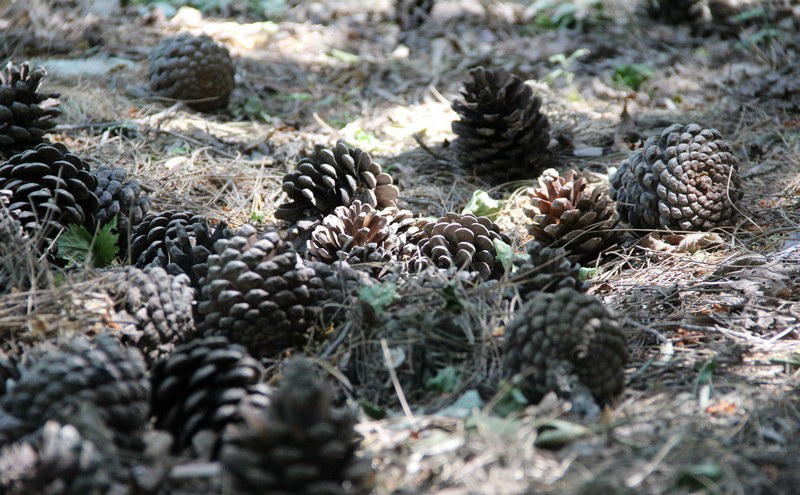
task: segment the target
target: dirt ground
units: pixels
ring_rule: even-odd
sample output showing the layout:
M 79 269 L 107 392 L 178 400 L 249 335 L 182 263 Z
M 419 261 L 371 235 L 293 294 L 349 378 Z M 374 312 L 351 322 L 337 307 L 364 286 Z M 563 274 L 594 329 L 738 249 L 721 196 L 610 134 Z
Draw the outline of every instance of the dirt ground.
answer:
M 186 208 L 229 223 L 273 224 L 275 206 L 283 201 L 280 182 L 302 151 L 341 138 L 367 151 L 390 172 L 401 191 L 399 205 L 425 217 L 463 209 L 473 192 L 481 188 L 504 203 L 497 220 L 519 249 L 529 239 L 523 209 L 532 180 L 493 188 L 458 168 L 447 144 L 453 138 L 451 105 L 470 69 L 480 65 L 506 68 L 529 82 L 541 98 L 559 147 L 559 170 L 582 169 L 601 185 L 639 141 L 671 124 L 695 122 L 719 129 L 737 155 L 745 193 L 736 229 L 691 237 L 629 232 L 627 241 L 596 263 L 590 291 L 620 314 L 631 352 L 626 390 L 616 403 L 591 420 L 582 417 L 555 395 L 504 419 L 490 414 L 485 402 L 471 411 L 444 407 L 465 397 L 451 392 L 403 413 L 398 399 L 387 405 L 388 418 L 377 420 L 362 414 L 363 451 L 373 457 L 380 494 L 438 493 L 443 494 L 793 494 L 800 485 L 800 122 L 800 33 L 795 22 L 754 23 L 733 34 L 658 23 L 637 13 L 634 2 L 607 0 L 601 16 L 577 0 L 579 25 L 558 29 L 530 19 L 530 1 L 439 0 L 429 21 L 410 33 L 399 33 L 389 0 L 286 2 L 266 23 L 235 1 L 229 16 L 187 8 L 167 13 L 135 1 L 121 13 L 115 2 L 29 0 L 4 7 L 3 59 L 31 60 L 48 68 L 45 90 L 60 93 L 64 115 L 52 136 L 92 162 L 123 166 L 145 186 L 155 209 Z M 227 46 L 235 60 L 237 85 L 229 110 L 206 115 L 146 94 L 147 54 L 162 38 L 181 31 L 208 34 Z M 648 75 L 636 92 L 613 79 L 615 71 L 642 63 Z

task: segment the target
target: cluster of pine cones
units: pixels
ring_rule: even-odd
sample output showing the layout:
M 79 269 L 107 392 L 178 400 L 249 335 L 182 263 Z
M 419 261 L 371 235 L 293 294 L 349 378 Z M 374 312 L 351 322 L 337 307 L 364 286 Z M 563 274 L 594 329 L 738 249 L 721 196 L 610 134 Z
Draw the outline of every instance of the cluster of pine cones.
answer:
M 367 493 L 373 481 L 368 462 L 358 456 L 353 411 L 341 406 L 311 359 L 295 358 L 284 364 L 275 388 L 264 365 L 329 340 L 361 288 L 389 281 L 396 284 L 435 273 L 459 285 L 487 287 L 514 286 L 514 298 L 523 302 L 505 326 L 502 375 L 534 403 L 551 391 L 570 395 L 584 392 L 600 405 L 609 403 L 625 389 L 626 341 L 614 313 L 590 294 L 580 278 L 580 262 L 594 261 L 619 242 L 621 221 L 635 229 L 704 230 L 731 225 L 741 193 L 736 160 L 718 131 L 695 124 L 676 124 L 651 137 L 622 164 L 610 180 L 610 196 L 576 172 L 559 175 L 541 100 L 520 78 L 501 69 L 475 68 L 453 108 L 461 117 L 453 126 L 462 163 L 469 171 L 490 181 L 539 180 L 530 193 L 529 231 L 533 238 L 509 265 L 500 255 L 512 242 L 490 218 L 447 211 L 438 219 L 423 219 L 397 206 L 400 191 L 389 174 L 367 154 L 340 141 L 333 146 L 319 145 L 282 179 L 287 200 L 274 214 L 284 224 L 260 231 L 248 224 L 235 229 L 190 211 L 149 212 L 151 204 L 139 183 L 118 167 L 94 167 L 59 143 L 49 143 L 45 137 L 59 114 L 55 95 L 39 93 L 44 69 L 8 64 L 0 88 L 0 152 L 6 159 L 0 168 L 0 296 L 44 289 L 53 284 L 52 270 L 63 266 L 58 240 L 70 227 L 79 226 L 91 234 L 116 224 L 121 265 L 94 273 L 97 286 L 112 302 L 104 331 L 95 336 L 43 342 L 17 353 L 0 356 L 0 482 L 3 493 L 110 493 L 125 486 L 142 493 L 169 493 L 176 477 L 148 463 L 151 447 L 144 439 L 154 429 L 170 433 L 170 455 L 205 458 L 222 466 L 222 474 L 211 472 L 199 492 L 213 491 L 224 478 L 240 493 Z M 180 35 L 156 47 L 151 58 L 150 85 L 155 92 L 205 111 L 226 106 L 234 85 L 233 64 L 225 48 L 206 37 Z M 418 3 L 415 12 L 430 13 L 432 1 Z

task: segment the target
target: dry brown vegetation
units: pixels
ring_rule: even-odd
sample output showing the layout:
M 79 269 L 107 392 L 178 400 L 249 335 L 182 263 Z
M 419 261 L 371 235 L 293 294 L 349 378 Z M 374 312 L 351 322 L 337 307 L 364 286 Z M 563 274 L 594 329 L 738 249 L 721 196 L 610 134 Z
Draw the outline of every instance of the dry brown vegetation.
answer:
M 455 392 L 405 395 L 421 398 L 404 413 L 394 386 L 372 396 L 390 415 L 377 421 L 363 414 L 358 429 L 377 469 L 378 493 L 575 493 L 588 494 L 645 493 L 796 494 L 800 480 L 800 148 L 799 35 L 795 24 L 748 28 L 732 37 L 661 24 L 635 14 L 632 2 L 604 1 L 609 18 L 586 23 L 583 30 L 542 28 L 524 17 L 524 1 L 441 0 L 430 20 L 399 43 L 388 0 L 292 2 L 270 22 L 257 22 L 241 12 L 223 20 L 184 8 L 169 20 L 148 6 L 133 4 L 121 14 L 114 2 L 29 1 L 6 7 L 3 58 L 35 60 L 49 69 L 46 90 L 60 92 L 65 113 L 52 136 L 92 162 L 123 166 L 141 182 L 154 202 L 153 209 L 186 208 L 235 225 L 247 222 L 268 225 L 281 198 L 280 182 L 302 151 L 343 138 L 373 154 L 400 186 L 400 206 L 426 217 L 461 210 L 477 188 L 504 202 L 497 220 L 520 248 L 528 239 L 523 208 L 531 181 L 494 189 L 460 169 L 447 145 L 455 113 L 449 108 L 470 68 L 480 65 L 504 67 L 528 80 L 542 100 L 556 137 L 562 144 L 559 169 L 585 169 L 598 184 L 630 153 L 631 144 L 673 123 L 697 122 L 721 130 L 739 159 L 745 193 L 736 229 L 694 236 L 628 232 L 628 241 L 597 263 L 590 291 L 621 314 L 631 353 L 626 392 L 597 418 L 585 419 L 571 410 L 570 402 L 552 396 L 504 419 L 493 415 L 485 403 L 465 419 L 441 410 L 475 385 L 467 378 Z M 147 51 L 165 36 L 182 31 L 208 34 L 229 47 L 237 66 L 237 86 L 229 111 L 205 115 L 146 94 Z M 60 292 L 38 296 L 40 312 L 20 317 L 0 308 L 3 326 L 49 333 L 48 314 L 58 320 L 71 307 Z M 613 83 L 613 73 L 621 66 L 642 63 L 653 71 L 636 92 Z M 474 311 L 496 311 L 485 331 L 501 339 L 505 308 L 489 304 Z M 464 375 L 497 362 L 488 347 L 480 359 L 464 365 Z M 385 355 L 375 354 L 368 365 L 385 366 Z

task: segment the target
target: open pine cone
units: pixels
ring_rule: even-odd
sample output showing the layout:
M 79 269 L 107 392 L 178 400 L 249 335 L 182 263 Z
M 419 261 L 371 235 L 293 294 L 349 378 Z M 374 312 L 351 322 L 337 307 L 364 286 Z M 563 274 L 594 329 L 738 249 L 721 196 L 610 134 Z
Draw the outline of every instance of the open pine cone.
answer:
M 463 100 L 456 100 L 451 107 L 460 115 L 460 120 L 452 123 L 453 132 L 459 136 L 456 142 L 462 162 L 472 168 L 475 174 L 497 182 L 533 178 L 548 160 L 548 147 L 550 139 L 548 118 L 540 112 L 541 99 L 534 96 L 531 88 L 520 79 L 502 69 L 486 69 L 479 67 L 470 71 L 472 80 L 466 83 L 462 92 Z
M 32 357 L 19 370 L 20 376 L 11 391 L 0 397 L 0 410 L 17 420 L 0 422 L 0 443 L 15 441 L 38 428 L 50 419 L 71 422 L 70 412 L 79 410 L 83 404 L 96 409 L 100 421 L 113 432 L 115 442 L 121 449 L 141 449 L 141 437 L 149 417 L 148 397 L 150 390 L 145 374 L 144 362 L 138 350 L 120 345 L 112 335 L 100 334 L 92 342 L 82 337 L 73 339 L 54 349 L 46 343 L 41 345 L 44 352 L 34 348 Z
M 493 241 L 499 240 L 509 244 L 510 240 L 505 234 L 501 233 L 500 228 L 486 217 L 477 217 L 473 215 L 448 212 L 437 221 L 427 223 L 424 227 L 418 245 L 421 257 L 419 263 L 423 264 L 427 261 L 440 268 L 448 268 L 452 267 L 478 273 L 481 279 L 499 279 L 504 273 L 503 265 L 496 256 L 496 251 Z
M 189 278 L 182 274 L 175 276 L 168 274 L 163 268 L 156 266 L 148 266 L 143 269 L 128 266 L 110 269 L 104 273 L 101 282 L 102 289 L 109 294 L 114 304 L 115 315 L 113 319 L 119 329 L 114 333 L 124 344 L 136 346 L 142 353 L 149 364 L 170 354 L 178 343 L 189 337 L 194 330 L 193 308 L 194 294 Z
M 172 274 L 187 274 L 194 288 L 200 291 L 199 279 L 207 272 L 206 260 L 213 251 L 215 242 L 232 235 L 225 222 L 220 222 L 213 230 L 204 216 L 188 211 L 172 210 L 149 215 L 135 227 L 131 235 L 130 248 L 131 263 L 140 268 L 152 265 L 162 267 Z
M 44 134 L 55 126 L 54 118 L 58 117 L 61 113 L 58 107 L 58 94 L 43 94 L 37 92 L 45 74 L 44 67 L 37 67 L 32 70 L 27 62 L 23 63 L 18 67 L 9 62 L 5 69 L 0 75 L 0 156 L 9 157 L 14 154 L 27 150 L 44 141 Z M 45 101 L 52 99 L 52 103 Z
M 228 424 L 241 419 L 239 415 L 239 403 L 254 391 L 263 373 L 261 365 L 247 353 L 244 347 L 231 343 L 224 337 L 195 338 L 180 346 L 167 358 L 157 363 L 151 372 L 152 392 L 152 408 L 156 428 L 168 430 L 174 436 L 173 451 L 177 453 L 189 446 L 194 436 L 201 431 L 210 431 L 219 436 Z
M 611 179 L 611 197 L 617 201 L 617 209 L 621 217 L 635 228 L 646 229 L 663 229 L 683 231 L 697 231 L 729 226 L 737 213 L 735 205 L 743 197 L 736 158 L 731 154 L 729 146 L 716 129 L 706 129 L 697 124 L 675 124 L 662 131 L 660 135 L 649 137 L 642 148 L 634 152 L 619 168 Z
M 6 447 L 0 453 L 0 493 L 7 495 L 26 495 L 37 494 L 54 495 L 105 494 L 111 492 L 112 477 L 110 473 L 109 460 L 92 442 L 83 437 L 75 427 L 69 424 L 63 425 L 56 421 L 48 421 L 31 437 Z
M 528 232 L 545 246 L 565 248 L 573 259 L 582 260 L 593 258 L 616 242 L 619 233 L 615 230 L 617 219 L 613 204 L 608 196 L 598 187 L 587 187 L 585 177 L 572 171 L 562 177 L 553 169 L 548 169 L 538 178 L 539 186 L 531 189 L 531 207 L 525 209 L 526 215 L 532 219 Z
M 227 48 L 217 43 L 207 35 L 194 36 L 184 33 L 162 41 L 150 54 L 149 80 L 151 89 L 157 94 L 171 99 L 186 100 L 187 105 L 197 110 L 208 111 L 226 107 L 234 87 L 235 69 Z
M 353 495 L 370 493 L 372 475 L 369 464 L 355 455 L 357 439 L 353 426 L 356 418 L 349 409 L 333 407 L 331 391 L 318 375 L 312 363 L 305 359 L 295 359 L 289 363 L 268 408 L 245 412 L 245 423 L 229 427 L 225 435 L 221 458 L 225 473 L 239 493 L 256 495 L 266 493 L 329 494 Z
M 124 168 L 103 166 L 91 171 L 97 181 L 97 186 L 94 191 L 99 203 L 95 218 L 96 224 L 99 229 L 113 219 L 117 218 L 118 245 L 122 253 L 127 252 L 127 241 L 132 232 L 132 228 L 141 222 L 149 209 L 150 201 L 148 197 L 141 193 L 141 186 L 135 179 L 129 178 Z
M 245 225 L 231 238 L 218 241 L 215 245 L 215 253 L 207 258 L 208 273 L 201 281 L 202 291 L 197 308 L 203 319 L 199 324 L 199 330 L 207 335 L 222 335 L 237 343 L 244 345 L 254 357 L 272 356 L 288 348 L 303 345 L 308 337 L 308 331 L 316 326 L 321 318 L 323 303 L 330 294 L 323 280 L 317 277 L 315 269 L 301 259 L 291 246 L 280 239 L 276 231 L 258 235 L 252 226 Z
M 565 287 L 574 289 L 583 292 L 587 291 L 587 284 L 580 279 L 580 273 L 581 265 L 568 259 L 567 252 L 562 248 L 554 248 L 544 247 L 538 242 L 534 240 L 525 244 L 527 259 L 518 256 L 513 262 L 517 269 L 509 280 L 518 285 L 518 291 L 524 300 L 540 292 L 554 292 Z
M 94 232 L 95 218 L 99 203 L 94 191 L 97 185 L 97 179 L 91 174 L 89 164 L 68 151 L 62 143 L 43 144 L 13 156 L 4 164 L 0 166 L 0 190 L 6 189 L 12 191 L 7 209 L 12 211 L 27 233 L 41 247 L 49 247 L 57 236 L 72 224 L 83 226 L 90 232 Z
M 356 199 L 349 207 L 337 207 L 332 215 L 326 216 L 321 224 L 317 226 L 307 244 L 308 254 L 313 259 L 328 263 L 340 260 L 346 261 L 350 264 L 388 262 L 396 259 L 404 243 L 403 231 L 407 229 L 413 219 L 410 211 L 397 209 L 393 207 L 382 210 L 378 210 Z
M 300 160 L 295 171 L 288 173 L 283 180 L 283 190 L 288 196 L 290 201 L 278 207 L 275 213 L 276 218 L 292 223 L 306 219 L 318 219 L 333 212 L 337 206 L 348 206 L 357 199 L 366 204 L 381 209 L 395 205 L 399 192 L 391 177 L 383 171 L 381 166 L 373 161 L 368 154 L 356 148 L 349 147 L 342 141 L 338 141 L 333 149 L 318 145 L 313 155 Z
M 625 339 L 613 314 L 595 297 L 569 288 L 563 288 L 554 293 L 542 292 L 534 295 L 516 314 L 505 330 L 505 352 L 503 367 L 505 376 L 510 379 L 517 375 L 522 375 L 520 388 L 529 400 L 535 403 L 541 400 L 548 391 L 569 395 L 580 392 L 579 387 L 585 387 L 600 405 L 607 403 L 623 391 L 625 383 L 625 368 L 628 358 Z

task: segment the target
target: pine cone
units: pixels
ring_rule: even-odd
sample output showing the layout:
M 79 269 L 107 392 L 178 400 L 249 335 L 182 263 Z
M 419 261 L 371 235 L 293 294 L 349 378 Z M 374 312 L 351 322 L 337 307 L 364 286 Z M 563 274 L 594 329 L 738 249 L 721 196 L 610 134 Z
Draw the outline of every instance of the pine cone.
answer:
M 710 20 L 710 13 L 703 0 L 644 0 L 644 11 L 650 18 L 672 24 L 695 24 L 703 20 Z
M 479 217 L 469 214 L 460 214 L 449 212 L 435 222 L 428 222 L 423 229 L 424 235 L 418 243 L 420 253 L 424 260 L 428 260 L 440 268 L 454 267 L 478 273 L 482 279 L 499 279 L 504 273 L 503 266 L 497 258 L 493 240 L 499 240 L 510 244 L 510 240 L 506 235 L 501 233 L 498 226 L 485 217 Z
M 89 232 L 94 232 L 94 219 L 98 206 L 98 200 L 93 192 L 98 184 L 91 172 L 89 165 L 78 157 L 68 152 L 65 146 L 59 143 L 53 144 L 41 144 L 32 149 L 13 156 L 4 164 L 0 166 L 0 189 L 9 189 L 12 193 L 8 209 L 14 212 L 22 226 L 36 242 L 38 246 L 50 246 L 57 235 L 71 224 L 85 226 Z
M 71 425 L 62 425 L 55 421 L 48 421 L 34 436 L 32 440 L 24 441 L 8 446 L 0 453 L 0 492 L 9 495 L 100 495 L 108 493 L 111 487 L 111 479 L 106 464 L 107 460 L 92 442 L 82 437 L 79 431 Z
M 634 152 L 619 168 L 611 179 L 611 197 L 617 201 L 617 209 L 621 217 L 635 228 L 697 231 L 729 226 L 736 213 L 735 205 L 743 196 L 738 171 L 738 164 L 729 147 L 716 129 L 704 129 L 696 124 L 683 125 L 675 124 L 663 130 L 660 136 L 650 136 L 642 148 Z
M 49 266 L 47 261 L 39 258 L 39 254 L 33 242 L 23 229 L 17 218 L 17 210 L 12 212 L 7 209 L 8 202 L 11 192 L 7 190 L 0 190 L 0 295 L 8 293 L 13 288 L 23 291 L 45 287 L 48 280 Z
M 332 494 L 365 494 L 370 492 L 371 474 L 368 463 L 355 457 L 356 435 L 353 428 L 355 417 L 350 410 L 332 408 L 330 391 L 317 375 L 312 364 L 304 359 L 296 359 L 289 364 L 268 409 L 244 415 L 247 423 L 229 428 L 226 432 L 221 457 L 224 470 L 237 489 L 246 494 L 279 493 Z
M 224 238 L 229 238 L 232 234 L 225 223 L 221 222 L 212 230 L 204 216 L 195 214 L 189 211 L 180 211 L 174 210 L 149 215 L 134 228 L 130 243 L 131 262 L 140 268 L 151 265 L 163 267 L 172 275 L 185 274 L 189 276 L 192 286 L 200 290 L 199 280 L 207 272 L 206 260 L 213 251 L 215 242 Z
M 462 93 L 464 99 L 455 101 L 451 107 L 460 115 L 460 120 L 452 123 L 453 132 L 459 136 L 456 142 L 462 162 L 470 167 L 475 175 L 484 176 L 495 182 L 503 182 L 516 179 L 529 179 L 537 175 L 549 158 L 547 149 L 550 139 L 548 118 L 540 112 L 541 101 L 522 80 L 502 69 L 489 70 L 479 67 L 470 71 L 472 81 L 465 83 Z
M 401 31 L 408 31 L 419 27 L 426 22 L 432 11 L 436 0 L 395 0 L 395 20 L 399 26 Z
M 303 262 L 294 250 L 280 239 L 275 231 L 258 236 L 253 227 L 245 224 L 233 238 L 218 241 L 215 245 L 216 253 L 208 257 L 208 274 L 201 281 L 202 291 L 197 308 L 203 319 L 199 326 L 201 333 L 226 335 L 231 341 L 244 345 L 252 355 L 258 358 L 275 354 L 289 347 L 302 345 L 307 339 L 307 332 L 317 324 L 321 313 L 321 304 L 328 294 L 323 283 L 315 274 L 315 270 Z
M 141 194 L 141 187 L 137 181 L 129 178 L 125 169 L 114 167 L 100 167 L 92 172 L 97 181 L 97 186 L 94 191 L 99 203 L 98 209 L 95 215 L 96 224 L 99 229 L 115 217 L 117 218 L 117 232 L 119 232 L 118 244 L 122 253 L 127 252 L 127 242 L 132 232 L 132 228 L 142 221 L 150 206 L 150 199 L 145 195 Z
M 36 93 L 46 72 L 43 67 L 36 67 L 31 71 L 28 62 L 23 63 L 17 68 L 10 61 L 0 76 L 0 145 L 0 156 L 8 157 L 31 148 L 44 141 L 44 134 L 55 126 L 53 119 L 60 115 L 57 101 L 45 103 L 47 99 L 57 99 L 59 95 Z
M 13 385 L 20 377 L 19 365 L 17 357 L 14 355 L 8 355 L 0 351 L 0 397 L 1 397 L 14 386 Z
M 399 193 L 390 176 L 382 171 L 382 167 L 373 161 L 368 154 L 356 148 L 351 148 L 339 140 L 333 149 L 318 145 L 313 156 L 301 159 L 297 166 L 297 170 L 284 176 L 282 189 L 288 196 L 290 201 L 278 207 L 275 213 L 276 218 L 292 223 L 303 219 L 316 218 L 331 214 L 339 206 L 349 206 L 355 199 L 379 209 L 395 205 Z
M 227 424 L 240 419 L 238 407 L 240 402 L 249 395 L 262 376 L 263 370 L 259 363 L 248 354 L 244 347 L 231 343 L 223 337 L 196 338 L 175 349 L 174 353 L 168 358 L 157 363 L 151 374 L 152 392 L 152 407 L 156 428 L 167 430 L 174 436 L 173 452 L 178 453 L 189 446 L 195 434 L 205 429 L 220 435 Z
M 227 48 L 214 42 L 208 35 L 194 36 L 185 33 L 163 40 L 150 54 L 149 82 L 151 90 L 161 96 L 172 99 L 185 100 L 187 105 L 199 111 L 208 111 L 227 107 L 234 85 L 235 69 Z
M 609 197 L 598 187 L 591 187 L 587 190 L 586 178 L 572 171 L 561 177 L 555 169 L 547 169 L 539 178 L 539 187 L 531 190 L 531 208 L 525 209 L 526 215 L 532 219 L 528 232 L 537 240 L 547 246 L 565 248 L 573 259 L 582 260 L 592 259 L 615 243 L 618 237 L 615 227 L 617 221 L 614 206 Z
M 34 357 L 20 369 L 20 377 L 11 391 L 0 398 L 0 409 L 18 420 L 17 424 L 0 422 L 0 444 L 18 440 L 22 435 L 34 431 L 50 419 L 70 422 L 68 411 L 84 403 L 96 407 L 101 420 L 114 434 L 114 441 L 123 449 L 140 449 L 140 435 L 148 421 L 148 406 L 149 384 L 145 376 L 144 363 L 138 350 L 122 347 L 110 334 L 101 334 L 92 342 L 82 338 L 74 338 L 61 347 L 48 351 L 33 349 Z
M 587 289 L 587 283 L 580 281 L 580 264 L 570 261 L 565 250 L 561 248 L 553 248 L 543 247 L 538 241 L 530 241 L 525 246 L 528 259 L 516 258 L 513 262 L 517 269 L 510 281 L 518 285 L 518 290 L 524 301 L 540 292 L 554 292 L 562 288 L 571 288 L 584 293 Z
M 623 391 L 625 383 L 625 368 L 628 358 L 625 339 L 615 318 L 605 306 L 594 297 L 565 287 L 554 293 L 541 292 L 530 298 L 507 326 L 505 332 L 505 355 L 502 368 L 506 377 L 511 378 L 518 374 L 522 377 L 520 389 L 531 402 L 538 402 L 550 391 L 575 393 L 578 387 L 586 387 L 599 404 L 606 404 Z
M 335 209 L 334 214 L 326 216 L 321 225 L 317 226 L 307 244 L 308 253 L 311 259 L 329 263 L 339 260 L 346 260 L 349 264 L 368 263 L 384 263 L 396 260 L 404 242 L 401 234 L 410 227 L 409 221 L 414 220 L 409 210 L 398 210 L 393 207 L 382 210 L 376 210 L 368 204 L 356 200 L 348 207 L 340 206 Z
M 114 322 L 122 328 L 115 332 L 121 339 L 122 343 L 135 346 L 141 351 L 149 364 L 168 355 L 174 350 L 175 346 L 189 336 L 194 330 L 193 308 L 194 292 L 186 275 L 171 276 L 162 267 L 150 266 L 142 270 L 134 267 L 122 267 L 107 271 L 101 284 L 104 291 L 110 295 L 114 302 Z

